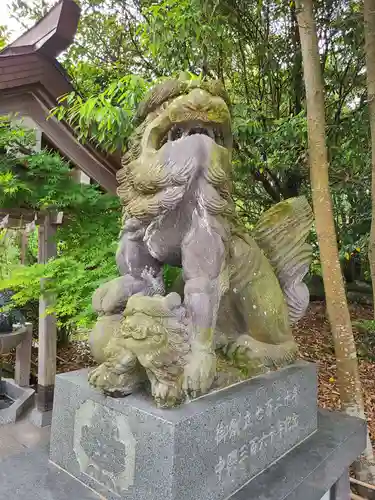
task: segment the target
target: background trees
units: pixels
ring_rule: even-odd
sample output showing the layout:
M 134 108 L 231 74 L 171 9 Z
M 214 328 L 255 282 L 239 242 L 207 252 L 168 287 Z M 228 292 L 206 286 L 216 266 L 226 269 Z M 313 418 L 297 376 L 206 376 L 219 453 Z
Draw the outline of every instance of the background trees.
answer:
M 68 223 L 58 229 L 58 258 L 45 265 L 37 264 L 37 231 L 31 232 L 28 239 L 28 247 L 24 265 L 19 265 L 20 255 L 20 243 L 13 231 L 0 230 L 0 276 L 2 288 L 9 288 L 17 291 L 15 298 L 19 304 L 25 305 L 37 299 L 40 293 L 40 278 L 44 276 L 49 278 L 48 285 L 57 296 L 56 311 L 61 329 L 69 329 L 88 324 L 94 317 L 92 312 L 90 296 L 102 281 L 116 276 L 116 268 L 113 257 L 115 252 L 121 214 L 118 197 L 103 193 L 95 186 L 75 183 L 71 168 L 58 154 L 47 151 L 36 153 L 32 150 L 33 142 L 33 134 L 24 130 L 21 126 L 13 126 L 5 118 L 0 123 L 0 206 L 6 209 L 14 207 L 41 210 L 49 209 L 63 211 Z
M 76 92 L 61 98 L 61 104 L 52 111 L 59 118 L 68 120 L 77 130 L 82 141 L 90 137 L 104 150 L 123 152 L 132 129 L 135 108 L 153 82 L 188 71 L 191 78 L 219 78 L 231 96 L 234 137 L 234 194 L 239 214 L 250 230 L 262 211 L 281 200 L 303 194 L 313 199 L 321 253 L 319 253 L 316 233 L 310 235 L 316 254 L 310 274 L 320 276 L 322 256 L 328 310 L 335 343 L 341 402 L 348 411 L 363 415 L 363 408 L 350 321 L 337 258 L 337 247 L 347 290 L 371 288 L 371 276 L 375 276 L 374 263 L 370 274 L 368 251 L 374 260 L 374 228 L 370 239 L 371 215 L 375 213 L 374 202 L 371 198 L 371 154 L 370 115 L 374 143 L 373 34 L 371 2 L 366 0 L 367 74 L 365 62 L 365 44 L 362 3 L 358 0 L 306 0 L 310 17 L 303 20 L 311 23 L 313 6 L 319 53 L 308 54 L 298 24 L 302 3 L 288 0 L 160 0 L 80 0 L 83 12 L 76 40 L 60 60 L 75 84 Z M 58 232 L 59 256 L 45 265 L 35 264 L 35 234 L 29 238 L 26 266 L 18 266 L 19 245 L 13 233 L 0 231 L 0 286 L 18 290 L 15 299 L 22 305 L 38 298 L 40 277 L 48 276 L 48 285 L 57 296 L 56 311 L 61 329 L 71 331 L 82 325 L 89 326 L 93 318 L 90 302 L 93 290 L 102 282 L 115 276 L 114 253 L 120 221 L 118 200 L 91 186 L 79 186 L 71 180 L 69 166 L 57 155 L 47 150 L 37 154 L 29 150 L 29 138 L 22 129 L 14 129 L 4 118 L 0 123 L 0 205 L 63 209 L 70 223 Z M 12 14 L 26 24 L 40 18 L 50 6 L 46 0 L 12 0 Z M 307 58 L 312 56 L 319 85 L 324 87 L 325 101 L 315 99 L 313 78 L 306 96 L 303 75 L 302 47 Z M 311 155 L 312 186 L 310 180 L 307 147 L 306 103 L 310 117 L 310 139 L 321 152 Z M 6 43 L 7 31 L 0 26 L 0 49 Z M 166 269 L 167 283 L 171 282 L 171 271 Z M 1 258 L 1 248 L 6 249 L 7 259 Z M 320 113 L 310 113 L 318 104 Z M 367 459 L 373 459 L 369 445 Z M 366 76 L 370 85 L 367 99 Z
M 350 315 L 345 293 L 342 274 L 340 269 L 331 195 L 329 187 L 329 164 L 326 137 L 325 98 L 316 26 L 313 11 L 313 0 L 297 0 L 297 17 L 300 36 L 306 94 L 311 189 L 315 219 L 315 224 L 319 245 L 328 317 L 330 323 L 336 358 L 338 387 L 340 392 L 342 410 L 353 416 L 365 418 L 363 395 L 359 373 L 357 356 Z M 360 479 L 370 482 L 374 482 L 374 473 L 373 468 L 363 465 L 363 460 L 356 462 L 355 467 Z M 368 433 L 367 438 L 367 446 L 363 456 L 367 463 L 374 460 L 371 442 Z
M 126 140 L 133 127 L 132 118 L 135 107 L 151 83 L 183 71 L 189 71 L 192 77 L 214 77 L 222 80 L 231 96 L 235 139 L 234 170 L 234 190 L 239 213 L 250 228 L 261 212 L 277 201 L 300 194 L 310 195 L 310 184 L 307 160 L 307 135 L 301 49 L 295 3 L 277 0 L 269 1 L 164 0 L 156 3 L 146 0 L 80 0 L 83 12 L 76 41 L 62 57 L 61 61 L 75 83 L 76 93 L 63 98 L 68 106 L 53 111 L 60 117 L 66 118 L 79 130 L 82 140 L 92 136 L 104 150 L 126 149 Z M 348 280 L 370 279 L 367 251 L 371 221 L 371 156 L 369 118 L 367 105 L 363 21 L 360 1 L 346 0 L 320 0 L 314 2 L 321 66 L 325 84 L 326 104 L 326 129 L 334 219 L 341 262 Z M 12 14 L 26 24 L 39 18 L 48 7 L 46 0 L 35 0 L 27 3 L 22 0 L 12 0 Z M 23 188 L 19 184 L 33 182 L 31 178 L 4 179 L 9 171 L 6 154 L 2 156 L 0 190 L 10 203 L 15 203 Z M 60 258 L 65 258 L 77 248 L 73 233 L 61 234 Z M 88 219 L 83 217 L 80 221 L 80 230 L 93 236 L 86 239 L 88 262 L 97 244 Z M 108 213 L 97 204 L 96 226 L 106 227 Z M 313 271 L 320 275 L 320 262 L 314 233 L 311 239 L 317 250 Z M 108 239 L 116 240 L 116 218 L 108 232 Z M 76 310 L 88 310 L 89 297 L 84 306 L 78 296 Z M 63 193 L 54 188 L 54 203 Z M 17 187 L 15 193 L 8 190 L 12 181 Z M 106 269 L 103 256 L 103 280 Z M 70 210 L 77 201 L 74 195 Z M 112 259 L 108 250 L 108 267 Z M 95 196 L 102 200 L 98 190 Z

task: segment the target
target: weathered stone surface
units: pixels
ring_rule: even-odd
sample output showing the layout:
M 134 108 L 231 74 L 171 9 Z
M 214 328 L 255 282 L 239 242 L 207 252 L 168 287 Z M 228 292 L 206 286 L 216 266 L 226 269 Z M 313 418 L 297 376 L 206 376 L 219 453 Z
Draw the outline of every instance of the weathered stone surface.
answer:
M 341 489 L 336 482 L 342 474 L 365 448 L 365 422 L 338 412 L 318 410 L 318 431 L 232 496 L 229 500 L 320 500 L 327 491 L 331 490 L 330 500 L 347 500 L 348 496 L 340 496 Z M 21 444 L 17 447 L 14 439 L 6 439 L 12 437 L 11 433 L 4 435 L 0 434 L 0 498 L 12 500 L 80 500 L 99 500 L 98 495 L 68 474 L 48 462 L 47 445 L 22 452 Z M 206 500 L 203 496 L 200 500 Z
M 341 482 L 342 475 L 363 451 L 366 443 L 366 421 L 351 417 L 339 412 L 332 412 L 325 410 L 319 410 L 318 417 L 318 431 L 311 437 L 295 448 L 231 497 L 230 500 L 319 500 L 330 490 L 330 500 L 349 500 L 349 491 L 343 492 Z
M 256 475 L 296 445 L 310 436 L 317 429 L 316 388 L 316 370 L 314 365 L 303 362 L 299 362 L 284 369 L 245 381 L 228 388 L 207 395 L 175 409 L 163 410 L 156 408 L 148 395 L 136 394 L 120 399 L 106 397 L 89 387 L 85 370 L 57 376 L 52 427 L 50 459 L 56 464 L 107 498 L 120 498 L 130 500 L 223 500 L 234 493 Z
M 15 383 L 14 379 L 2 379 L 0 382 L 0 393 L 4 394 L 13 400 L 13 403 L 8 408 L 0 409 L 0 425 L 12 423 L 16 422 L 22 414 L 28 410 L 32 406 L 35 391 L 33 389 L 26 387 L 21 387 Z
M 138 374 L 134 375 L 134 364 L 141 364 L 151 384 L 151 391 L 157 405 L 164 407 L 176 406 L 187 398 L 208 393 L 213 386 L 217 371 L 216 348 L 251 376 L 293 363 L 297 356 L 297 346 L 293 338 L 291 324 L 303 316 L 309 301 L 308 289 L 302 281 L 312 260 L 312 247 L 305 242 L 313 221 L 312 209 L 304 197 L 286 199 L 262 215 L 253 235 L 249 234 L 237 214 L 231 193 L 232 145 L 231 116 L 226 92 L 219 81 L 201 81 L 182 78 L 163 82 L 153 88 L 140 106 L 139 118 L 142 122 L 129 139 L 117 178 L 119 183 L 118 193 L 123 206 L 123 224 L 115 260 L 121 276 L 103 285 L 94 293 L 93 306 L 102 315 L 124 314 L 120 331 L 115 327 L 106 347 L 102 347 L 111 329 L 105 326 L 106 335 L 99 335 L 103 320 L 99 320 L 92 337 L 93 355 L 100 365 L 90 377 L 90 385 L 107 393 L 128 393 L 130 387 L 136 387 Z M 164 264 L 181 267 L 183 272 L 183 303 L 176 308 L 163 305 L 165 290 L 162 268 Z M 151 307 L 155 310 L 151 317 L 148 311 Z
M 126 277 L 122 276 L 112 280 L 110 283 L 103 284 L 94 294 L 92 301 L 93 307 L 98 313 L 105 314 L 111 314 L 122 313 L 127 299 L 129 295 L 129 291 L 127 289 L 127 282 Z
M 51 425 L 52 417 L 52 410 L 44 411 L 39 410 L 37 407 L 34 407 L 28 416 L 28 421 L 36 427 L 39 428 L 43 428 L 47 427 Z
M 25 324 L 25 319 L 23 315 L 18 309 L 13 309 L 7 312 L 0 312 L 0 334 L 5 333 L 12 331 L 13 325 L 18 324 Z M 12 297 L 15 293 L 7 289 L 0 292 L 0 308 L 11 304 Z M 0 352 L 6 352 L 1 350 L 1 341 L 0 343 Z
M 92 354 L 94 358 L 98 363 L 102 363 L 106 360 L 106 356 L 104 350 L 108 344 L 111 338 L 115 336 L 115 330 L 120 328 L 121 321 L 123 317 L 122 314 L 112 314 L 110 315 L 99 316 L 97 321 L 95 325 L 90 334 L 89 342 Z
M 27 334 L 27 330 L 26 327 L 22 327 L 17 330 L 7 333 L 0 333 L 0 354 L 5 354 L 9 352 L 23 341 Z

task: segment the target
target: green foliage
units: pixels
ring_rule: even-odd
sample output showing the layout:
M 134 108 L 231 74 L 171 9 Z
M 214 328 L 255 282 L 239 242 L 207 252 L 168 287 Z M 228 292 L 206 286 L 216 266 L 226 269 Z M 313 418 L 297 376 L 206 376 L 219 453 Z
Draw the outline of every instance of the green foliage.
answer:
M 8 34 L 7 28 L 4 26 L 0 25 L 0 50 L 2 50 L 5 46 L 7 42 Z
M 28 266 L 16 265 L 13 253 L 8 250 L 2 255 L 6 262 L 0 262 L 1 276 L 0 287 L 17 291 L 13 301 L 22 306 L 37 299 L 40 293 L 40 279 L 47 278 L 46 291 L 55 295 L 57 299 L 55 309 L 60 325 L 73 327 L 77 325 L 87 325 L 92 321 L 91 296 L 99 284 L 117 275 L 114 256 L 120 221 L 121 210 L 117 197 L 102 193 L 96 186 L 79 184 L 74 181 L 71 174 L 71 167 L 58 154 L 45 151 L 38 153 L 32 151 L 32 132 L 27 132 L 19 126 L 12 128 L 7 120 L 2 118 L 0 130 L 0 203 L 2 207 L 10 208 L 14 207 L 37 210 L 58 210 L 64 212 L 64 225 L 57 231 L 58 256 L 44 265 L 35 263 Z M 29 253 L 35 260 L 37 253 L 37 244 L 35 232 L 29 236 Z
M 353 322 L 353 325 L 357 327 L 359 329 L 370 333 L 375 334 L 375 321 L 373 320 L 363 319 L 365 320 L 359 320 L 355 322 Z
M 234 153 L 235 193 L 239 214 L 246 219 L 250 226 L 255 223 L 263 210 L 267 209 L 274 203 L 302 193 L 307 194 L 306 190 L 308 183 L 308 173 L 306 157 L 307 137 L 306 121 L 303 111 L 297 115 L 275 120 L 271 127 L 265 132 L 260 122 L 248 117 L 241 106 L 234 106 L 233 126 L 236 146 Z
M 40 293 L 40 279 L 46 278 L 44 291 L 56 295 L 57 299 L 53 309 L 57 316 L 60 326 L 73 328 L 77 326 L 90 326 L 95 317 L 91 304 L 91 297 L 96 288 L 105 281 L 118 276 L 114 260 L 114 255 L 116 247 L 116 231 L 111 232 L 109 228 L 101 231 L 96 227 L 95 233 L 87 234 L 85 238 L 75 237 L 75 243 L 81 246 L 72 251 L 68 247 L 57 259 L 51 259 L 46 265 L 38 264 L 27 266 L 14 266 L 10 278 L 1 280 L 0 287 L 12 289 L 17 291 L 13 298 L 17 305 L 23 306 L 39 297 Z M 63 231 L 58 236 L 60 240 L 66 236 Z
M 0 232 L 0 280 L 8 279 L 11 274 L 13 266 L 19 261 L 19 249 L 17 245 L 15 232 L 3 229 Z
M 212 58 L 217 59 L 217 50 L 221 53 L 225 51 L 228 58 L 233 49 L 233 43 L 228 37 L 230 32 L 225 18 L 216 7 L 207 2 L 199 0 L 165 0 L 161 2 L 146 4 L 141 11 L 145 22 L 139 24 L 138 33 L 140 46 L 150 57 L 159 74 L 170 75 L 174 72 L 188 70 L 196 74 L 207 75 L 212 64 Z
M 79 184 L 73 180 L 71 166 L 56 153 L 51 153 L 46 150 L 38 153 L 33 151 L 33 131 L 26 130 L 19 125 L 11 126 L 4 116 L 0 120 L 0 205 L 5 208 L 15 207 L 22 208 L 31 208 L 36 210 L 53 209 L 61 210 L 67 208 L 77 213 L 83 210 L 89 211 L 97 206 L 99 200 L 103 200 L 104 204 L 113 203 L 113 198 L 102 194 L 97 188 L 89 185 Z
M 63 96 L 59 101 L 59 105 L 51 111 L 60 120 L 64 119 L 78 130 L 80 141 L 85 141 L 89 138 L 93 139 L 103 149 L 111 152 L 123 149 L 127 138 L 133 130 L 133 117 L 136 109 L 148 88 L 147 84 L 143 78 L 133 75 L 127 75 L 112 83 L 102 92 L 84 99 L 76 92 Z
M 50 8 L 50 2 L 47 0 L 13 0 L 9 3 L 14 13 L 14 17 L 18 19 L 19 18 L 32 21 L 37 21 L 47 13 Z
M 165 265 L 163 271 L 164 285 L 165 283 L 166 292 L 169 293 L 176 281 L 180 276 L 181 274 L 181 268 Z

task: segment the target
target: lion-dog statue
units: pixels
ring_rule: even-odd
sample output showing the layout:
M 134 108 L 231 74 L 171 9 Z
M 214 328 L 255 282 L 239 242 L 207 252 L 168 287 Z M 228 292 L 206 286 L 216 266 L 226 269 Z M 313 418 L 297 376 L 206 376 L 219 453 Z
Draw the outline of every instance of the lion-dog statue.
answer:
M 306 240 L 313 221 L 312 210 L 304 197 L 285 200 L 265 212 L 250 236 L 239 220 L 231 194 L 231 165 L 232 139 L 229 100 L 221 84 L 215 81 L 174 79 L 160 84 L 150 91 L 137 113 L 138 126 L 131 137 L 118 176 L 118 194 L 123 204 L 123 223 L 116 259 L 121 276 L 101 286 L 94 294 L 93 306 L 100 315 L 90 337 L 92 353 L 100 365 L 89 374 L 89 384 L 113 396 L 127 395 L 149 380 L 155 402 L 162 407 L 175 406 L 186 399 L 207 393 L 213 385 L 216 376 L 218 351 L 240 367 L 244 367 L 251 376 L 292 363 L 298 353 L 290 326 L 304 315 L 309 301 L 308 289 L 302 281 L 309 268 L 312 252 Z M 162 271 L 166 265 L 182 267 L 181 279 L 175 290 L 166 295 Z

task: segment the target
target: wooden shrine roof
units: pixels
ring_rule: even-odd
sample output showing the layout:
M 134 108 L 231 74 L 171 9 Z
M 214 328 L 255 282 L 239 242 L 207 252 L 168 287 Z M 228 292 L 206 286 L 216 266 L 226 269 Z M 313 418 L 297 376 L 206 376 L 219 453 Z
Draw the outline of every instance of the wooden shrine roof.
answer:
M 80 9 L 74 0 L 62 0 L 54 6 L 44 18 L 0 52 L 0 114 L 4 115 L 16 113 L 26 116 L 30 116 L 48 138 L 52 144 L 64 154 L 72 163 L 110 192 L 115 193 L 117 188 L 116 173 L 121 166 L 119 157 L 105 154 L 89 143 L 81 144 L 78 140 L 74 131 L 66 122 L 58 121 L 53 117 L 47 119 L 50 111 L 56 104 L 59 97 L 74 89 L 65 71 L 55 58 L 72 43 L 76 32 L 80 16 Z

